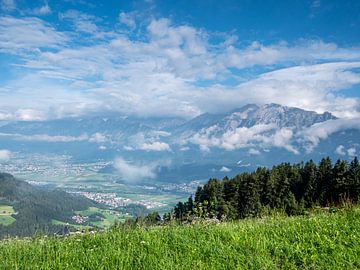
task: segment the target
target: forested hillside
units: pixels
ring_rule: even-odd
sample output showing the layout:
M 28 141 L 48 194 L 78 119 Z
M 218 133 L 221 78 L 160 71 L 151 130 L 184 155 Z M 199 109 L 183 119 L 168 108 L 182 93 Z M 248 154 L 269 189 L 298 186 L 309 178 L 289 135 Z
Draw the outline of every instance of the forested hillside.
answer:
M 19 180 L 15 178 L 10 174 L 0 173 L 0 205 L 4 205 L 11 206 L 15 212 L 12 216 L 16 220 L 10 225 L 6 225 L 0 224 L 0 237 L 11 235 L 27 236 L 36 233 L 58 233 L 64 231 L 64 226 L 56 225 L 52 224 L 52 220 L 59 220 L 65 222 L 71 222 L 71 216 L 75 210 L 84 210 L 91 206 L 94 206 L 94 202 L 83 197 L 77 197 L 60 190 L 49 190 L 33 186 L 24 181 Z

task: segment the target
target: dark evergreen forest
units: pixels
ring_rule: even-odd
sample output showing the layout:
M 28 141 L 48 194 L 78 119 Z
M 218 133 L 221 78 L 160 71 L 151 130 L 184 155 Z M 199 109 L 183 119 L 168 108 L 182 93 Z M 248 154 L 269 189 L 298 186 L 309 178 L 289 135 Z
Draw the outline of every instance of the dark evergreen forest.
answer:
M 358 203 L 360 194 L 360 165 L 356 157 L 350 162 L 338 159 L 334 165 L 328 156 L 316 164 L 312 160 L 296 164 L 283 163 L 270 169 L 261 167 L 251 173 L 242 173 L 230 179 L 226 176 L 223 180 L 211 179 L 203 186 L 198 188 L 194 196 L 189 197 L 188 202 L 179 202 L 172 211 L 164 216 L 165 220 L 175 219 L 180 220 L 190 220 L 197 217 L 206 218 L 216 218 L 220 220 L 232 220 L 260 216 L 270 210 L 283 210 L 289 215 L 303 214 L 306 210 L 317 206 L 319 207 L 338 206 L 343 203 Z

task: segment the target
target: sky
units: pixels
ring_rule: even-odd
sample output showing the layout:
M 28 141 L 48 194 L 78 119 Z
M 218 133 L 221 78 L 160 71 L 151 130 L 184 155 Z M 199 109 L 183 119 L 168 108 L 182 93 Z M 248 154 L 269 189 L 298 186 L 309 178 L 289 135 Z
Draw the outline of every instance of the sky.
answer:
M 352 119 L 360 117 L 360 1 L 303 0 L 283 1 L 212 1 L 170 1 L 150 0 L 136 1 L 32 0 L 0 0 L 0 120 L 42 120 L 109 112 L 146 117 L 158 116 L 191 118 L 205 112 L 216 113 L 225 112 L 249 103 L 263 104 L 274 103 L 322 112 L 328 111 L 340 118 Z

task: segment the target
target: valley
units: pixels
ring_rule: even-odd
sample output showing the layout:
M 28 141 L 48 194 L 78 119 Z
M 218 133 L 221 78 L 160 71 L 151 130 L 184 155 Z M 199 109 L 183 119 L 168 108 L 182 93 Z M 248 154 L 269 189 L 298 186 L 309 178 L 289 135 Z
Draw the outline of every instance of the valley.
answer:
M 42 121 L 28 121 L 6 122 L 0 123 L 0 149 L 7 149 L 10 158 L 0 161 L 0 172 L 7 172 L 34 185 L 63 189 L 67 192 L 80 195 L 113 208 L 134 204 L 163 213 L 195 192 L 197 186 L 205 182 L 209 176 L 221 178 L 263 167 L 271 168 L 274 164 L 284 161 L 297 162 L 306 159 L 317 161 L 326 155 L 334 159 L 343 158 L 349 160 L 354 157 L 359 149 L 360 124 L 357 120 L 347 121 L 338 118 L 327 112 L 321 114 L 296 108 L 272 104 L 259 105 L 249 104 L 220 115 L 205 113 L 191 119 L 184 119 L 173 117 L 159 117 L 145 118 L 123 115 L 113 112 L 98 116 L 77 117 Z

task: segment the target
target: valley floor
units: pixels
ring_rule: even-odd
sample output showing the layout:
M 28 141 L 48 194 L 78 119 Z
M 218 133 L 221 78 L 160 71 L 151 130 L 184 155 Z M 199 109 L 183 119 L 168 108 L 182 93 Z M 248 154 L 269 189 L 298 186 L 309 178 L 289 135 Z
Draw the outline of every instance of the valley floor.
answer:
M 102 233 L 71 236 L 65 238 L 39 237 L 32 239 L 15 239 L 0 241 L 0 269 L 360 269 L 360 206 L 347 210 L 339 210 L 334 213 L 322 211 L 305 216 L 290 217 L 276 216 L 259 219 L 252 219 L 216 225 L 180 225 L 130 229 L 115 229 Z

